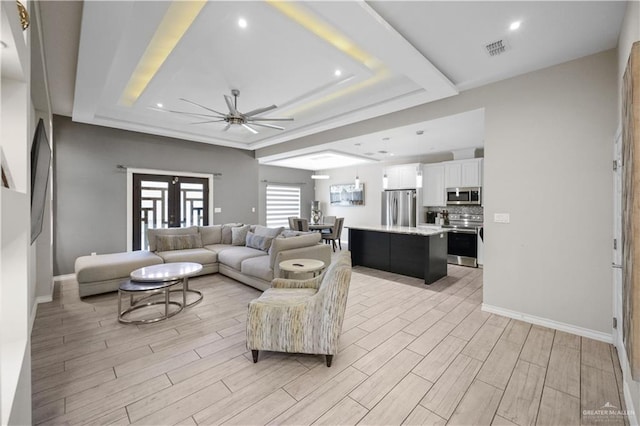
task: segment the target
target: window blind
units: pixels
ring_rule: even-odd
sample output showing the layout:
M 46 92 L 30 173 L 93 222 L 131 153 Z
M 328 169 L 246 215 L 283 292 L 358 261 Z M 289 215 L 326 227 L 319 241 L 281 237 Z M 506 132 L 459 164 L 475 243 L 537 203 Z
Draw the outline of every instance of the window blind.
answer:
M 268 227 L 278 227 L 283 226 L 288 228 L 288 217 L 293 216 L 300 217 L 301 191 L 299 187 L 289 186 L 267 185 L 266 190 L 266 223 Z

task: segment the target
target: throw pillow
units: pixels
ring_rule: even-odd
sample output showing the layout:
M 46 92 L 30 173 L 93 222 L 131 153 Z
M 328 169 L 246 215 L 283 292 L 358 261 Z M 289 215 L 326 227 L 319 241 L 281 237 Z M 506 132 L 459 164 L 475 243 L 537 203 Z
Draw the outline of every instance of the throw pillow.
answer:
M 224 244 L 231 244 L 232 242 L 232 228 L 237 227 L 239 227 L 243 225 L 242 223 L 228 223 L 230 224 L 226 224 L 222 225 L 221 236 L 221 243 Z
M 248 232 L 246 239 L 246 246 L 252 248 L 264 251 L 268 251 L 272 243 L 273 237 L 258 235 L 252 232 Z
M 201 237 L 199 234 L 186 234 L 184 235 L 160 235 L 156 236 L 156 249 L 158 252 L 178 250 L 198 248 L 203 248 Z
M 222 240 L 222 225 L 212 225 L 206 226 L 199 227 L 200 234 L 202 239 L 203 245 L 207 245 L 220 244 Z
M 270 237 L 274 238 L 281 234 L 284 230 L 284 227 L 272 228 L 267 227 L 259 225 L 256 225 L 255 230 L 251 230 L 258 236 L 263 236 Z
M 245 226 L 235 227 L 231 228 L 232 237 L 231 244 L 235 246 L 244 246 L 246 242 L 246 237 L 251 225 L 243 225 Z

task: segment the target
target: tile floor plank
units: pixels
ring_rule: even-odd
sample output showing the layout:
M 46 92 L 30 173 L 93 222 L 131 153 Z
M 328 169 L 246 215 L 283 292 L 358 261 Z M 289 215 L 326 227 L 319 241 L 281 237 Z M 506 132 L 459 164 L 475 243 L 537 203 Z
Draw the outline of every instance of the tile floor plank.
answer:
M 503 396 L 496 414 L 519 425 L 535 425 L 544 383 L 546 370 L 538 365 L 521 360 L 519 360 L 516 365 Z
M 449 421 L 449 424 L 456 425 L 489 425 L 492 421 L 503 393 L 500 389 L 494 387 L 476 379 L 471 385 Z
M 554 338 L 554 331 L 547 328 L 534 325 L 531 329 L 523 347 L 520 357 L 521 360 L 546 368 L 548 363 Z
M 371 409 L 394 387 L 407 375 L 422 358 L 421 356 L 409 350 L 405 349 L 389 361 L 361 384 L 350 394 L 350 397 L 366 408 Z
M 363 418 L 359 424 L 364 425 L 400 425 L 408 417 L 420 400 L 429 389 L 432 383 L 412 373 L 410 373 L 397 385 Z
M 580 399 L 567 394 L 545 386 L 543 392 L 536 424 L 543 426 L 557 426 L 576 425 L 580 424 Z
M 572 347 L 554 343 L 549 361 L 547 377 L 545 385 L 556 390 L 560 391 L 578 398 L 580 397 L 580 371 L 581 365 L 580 356 L 580 350 Z
M 443 426 L 446 424 L 446 420 L 438 416 L 432 412 L 420 405 L 417 405 L 411 413 L 405 420 L 402 424 L 409 426 Z
M 309 424 L 313 423 L 345 397 L 368 376 L 352 367 L 349 367 L 326 383 L 318 388 L 280 415 L 267 424 L 272 425 L 292 425 Z
M 316 421 L 312 424 L 318 426 L 331 426 L 338 425 L 345 426 L 356 425 L 368 411 L 368 410 L 349 397 L 346 397 L 335 405 Z
M 435 383 L 442 374 L 465 346 L 466 341 L 452 336 L 448 336 L 429 353 L 413 370 L 414 373 L 433 383 Z
M 458 355 L 421 401 L 420 404 L 439 416 L 445 419 L 449 419 L 460 401 L 477 374 L 483 364 L 479 361 L 464 355 Z

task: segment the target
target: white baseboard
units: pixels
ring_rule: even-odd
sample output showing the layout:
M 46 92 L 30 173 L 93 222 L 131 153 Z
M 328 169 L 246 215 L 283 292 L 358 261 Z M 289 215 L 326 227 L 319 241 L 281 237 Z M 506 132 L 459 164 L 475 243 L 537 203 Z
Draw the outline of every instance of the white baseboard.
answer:
M 70 273 L 72 274 L 67 274 L 55 276 L 53 278 L 54 282 L 58 282 L 73 279 L 75 279 L 75 273 Z
M 519 320 L 533 324 L 542 326 L 597 340 L 607 343 L 614 343 L 614 337 L 612 333 L 605 333 L 577 326 L 548 319 L 518 312 L 503 308 L 490 305 L 483 303 L 482 308 L 483 311 L 500 315 Z

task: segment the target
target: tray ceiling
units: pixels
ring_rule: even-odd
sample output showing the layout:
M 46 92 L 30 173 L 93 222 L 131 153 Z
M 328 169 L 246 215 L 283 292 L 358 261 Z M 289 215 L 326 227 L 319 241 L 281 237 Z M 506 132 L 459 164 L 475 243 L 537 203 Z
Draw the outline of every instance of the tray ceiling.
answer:
M 364 2 L 85 2 L 84 7 L 78 61 L 73 119 L 77 121 L 247 149 L 256 149 L 320 131 L 457 94 L 455 86 L 419 52 Z M 236 124 L 224 133 L 225 123 L 191 124 L 202 119 L 163 111 L 176 110 L 200 114 L 209 112 L 180 99 L 187 99 L 226 114 L 227 108 L 223 97 L 233 89 L 239 89 L 238 110 L 244 112 L 274 104 L 279 107 L 260 117 L 294 117 L 294 122 L 273 123 L 285 127 L 284 131 L 260 128 L 257 135 Z M 245 29 L 239 25 L 240 18 L 246 21 Z

